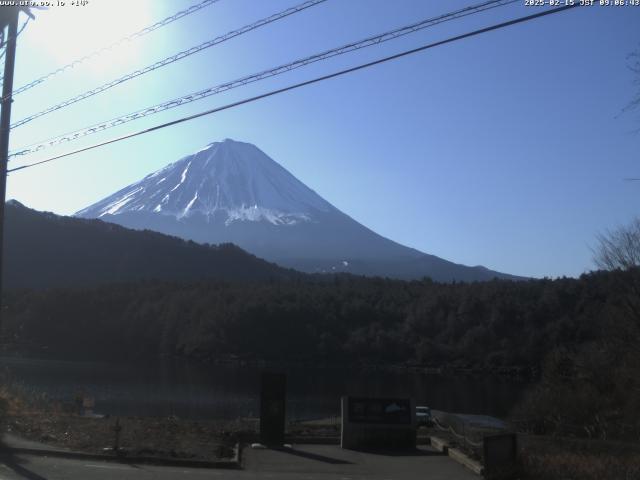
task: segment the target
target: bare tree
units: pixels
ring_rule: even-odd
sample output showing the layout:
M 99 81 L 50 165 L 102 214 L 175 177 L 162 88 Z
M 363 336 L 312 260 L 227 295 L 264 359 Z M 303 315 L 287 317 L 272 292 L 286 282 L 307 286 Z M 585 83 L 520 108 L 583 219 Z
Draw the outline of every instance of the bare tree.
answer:
M 637 88 L 633 97 L 629 104 L 625 107 L 625 111 L 636 109 L 640 106 L 640 48 L 628 55 L 629 68 L 635 75 L 634 84 Z
M 593 249 L 594 261 L 597 267 L 606 270 L 627 269 L 640 266 L 640 217 L 636 217 L 630 224 L 598 235 L 597 238 L 598 245 Z

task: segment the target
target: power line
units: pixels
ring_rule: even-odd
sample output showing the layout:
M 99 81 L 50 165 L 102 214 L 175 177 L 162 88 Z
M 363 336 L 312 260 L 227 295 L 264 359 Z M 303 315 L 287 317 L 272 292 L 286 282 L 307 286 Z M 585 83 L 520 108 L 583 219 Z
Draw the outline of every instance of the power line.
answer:
M 31 17 L 27 17 L 27 18 L 23 23 L 21 27 L 18 30 L 16 34 L 16 40 L 20 35 L 27 25 Z M 3 33 L 4 32 L 0 33 L 0 48 L 4 48 L 8 43 L 11 39 L 12 38 L 7 38 L 6 42 L 3 37 Z M 4 80 L 0 77 L 0 81 Z M 1 54 L 4 55 L 4 53 Z
M 17 31 L 15 39 L 17 40 L 20 35 L 22 32 L 26 27 L 31 17 L 27 17 L 27 18 L 23 23 L 21 27 Z M 12 39 L 8 37 L 6 41 L 0 41 L 0 48 L 4 48 Z M 6 53 L 6 49 L 3 49 L 0 53 L 0 59 L 2 59 Z M 0 102 L 4 100 L 4 97 L 0 97 Z M 3 80 L 3 76 L 1 79 L 0 77 L 0 82 L 4 81 Z
M 10 169 L 7 172 L 13 172 L 29 168 L 79 153 L 138 136 L 195 119 L 250 103 L 279 94 L 364 69 L 394 60 L 439 46 L 510 26 L 522 23 L 546 16 L 554 14 L 580 6 L 577 2 L 560 7 L 546 10 L 530 15 L 518 18 L 462 34 L 395 54 L 329 74 L 274 90 L 202 112 L 184 117 L 102 142 L 42 160 Z
M 154 31 L 184 17 L 194 13 L 221 0 L 203 0 L 201 3 L 195 4 L 164 19 L 120 39 L 106 46 L 96 50 L 74 61 L 44 75 L 13 91 L 13 95 L 19 94 L 44 82 L 52 77 L 75 67 L 89 60 L 105 53 L 125 43 L 136 39 Z
M 409 25 L 335 48 L 276 67 L 192 93 L 128 114 L 78 130 L 53 137 L 27 146 L 11 154 L 10 157 L 26 155 L 40 151 L 58 145 L 83 138 L 132 121 L 167 110 L 172 109 L 226 91 L 268 78 L 273 77 L 310 64 L 388 41 L 442 23 L 513 3 L 520 0 L 491 0 L 480 4 L 468 7 Z
M 26 117 L 13 124 L 10 128 L 16 128 L 38 118 L 66 107 L 91 97 L 104 92 L 118 85 L 181 60 L 192 55 L 219 44 L 302 11 L 317 5 L 327 0 L 308 0 L 300 4 L 259 20 L 258 21 L 214 38 L 201 44 L 179 52 L 173 55 L 138 70 L 136 70 L 100 86 Z

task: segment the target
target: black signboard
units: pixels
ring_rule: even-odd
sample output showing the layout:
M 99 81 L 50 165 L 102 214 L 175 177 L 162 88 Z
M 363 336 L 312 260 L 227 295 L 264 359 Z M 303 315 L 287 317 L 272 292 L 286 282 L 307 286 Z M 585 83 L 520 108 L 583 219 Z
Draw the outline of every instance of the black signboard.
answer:
M 262 373 L 261 390 L 260 440 L 262 444 L 267 445 L 281 446 L 284 444 L 285 418 L 286 378 L 285 374 L 269 373 Z
M 348 397 L 348 406 L 349 422 L 355 423 L 402 425 L 411 424 L 412 420 L 411 403 L 409 399 L 389 399 Z

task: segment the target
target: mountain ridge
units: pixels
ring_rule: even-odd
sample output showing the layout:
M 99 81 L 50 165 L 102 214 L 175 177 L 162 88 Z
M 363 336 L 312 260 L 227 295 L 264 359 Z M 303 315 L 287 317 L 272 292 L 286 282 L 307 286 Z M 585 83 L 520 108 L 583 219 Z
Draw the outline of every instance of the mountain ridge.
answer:
M 24 288 L 78 287 L 145 280 L 196 281 L 205 279 L 231 281 L 266 281 L 276 279 L 299 278 L 301 274 L 258 258 L 231 244 L 204 245 L 152 231 L 133 231 L 122 226 L 93 219 L 82 219 L 33 210 L 14 200 L 6 202 L 5 242 L 3 274 L 6 287 L 11 289 Z
M 307 215 L 315 210 L 325 212 L 335 208 L 278 164 L 269 158 L 251 144 L 226 139 L 221 142 L 214 142 L 194 153 L 153 172 L 137 182 L 76 213 L 79 217 L 112 215 L 135 211 L 151 212 L 180 219 L 199 213 L 208 216 L 215 216 L 218 212 L 227 214 L 227 223 L 246 220 L 253 221 L 265 220 L 275 224 L 294 224 L 298 221 L 308 220 Z M 274 183 L 266 182 L 260 179 L 268 179 Z M 197 188 L 191 188 L 195 182 Z M 143 192 L 147 195 L 136 195 Z
M 149 229 L 202 243 L 233 243 L 257 256 L 287 267 L 310 273 L 345 272 L 360 275 L 386 276 L 403 279 L 431 278 L 437 281 L 473 281 L 497 278 L 518 280 L 522 278 L 490 270 L 485 267 L 460 265 L 400 244 L 376 233 L 339 210 L 252 144 L 226 139 L 221 142 L 213 142 L 195 152 L 154 172 L 76 213 L 80 218 L 98 218 L 134 229 Z

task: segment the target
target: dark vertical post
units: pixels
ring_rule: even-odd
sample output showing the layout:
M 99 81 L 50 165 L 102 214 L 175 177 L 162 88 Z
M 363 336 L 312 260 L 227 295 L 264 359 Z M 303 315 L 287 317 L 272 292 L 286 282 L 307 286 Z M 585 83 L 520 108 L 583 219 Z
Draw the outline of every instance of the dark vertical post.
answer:
M 119 416 L 116 420 L 114 427 L 114 441 L 113 450 L 115 454 L 119 454 L 120 452 L 120 435 L 122 428 L 119 421 Z
M 286 377 L 284 374 L 270 373 L 263 373 L 261 381 L 260 430 L 260 442 L 266 446 L 282 447 L 284 443 L 285 427 L 286 382 Z
M 2 311 L 3 272 L 4 268 L 3 254 L 4 246 L 4 223 L 8 158 L 10 123 L 12 100 L 13 83 L 16 49 L 19 10 L 15 7 L 8 18 L 8 31 L 6 43 L 5 63 L 0 118 L 0 331 L 1 333 L 3 316 Z

